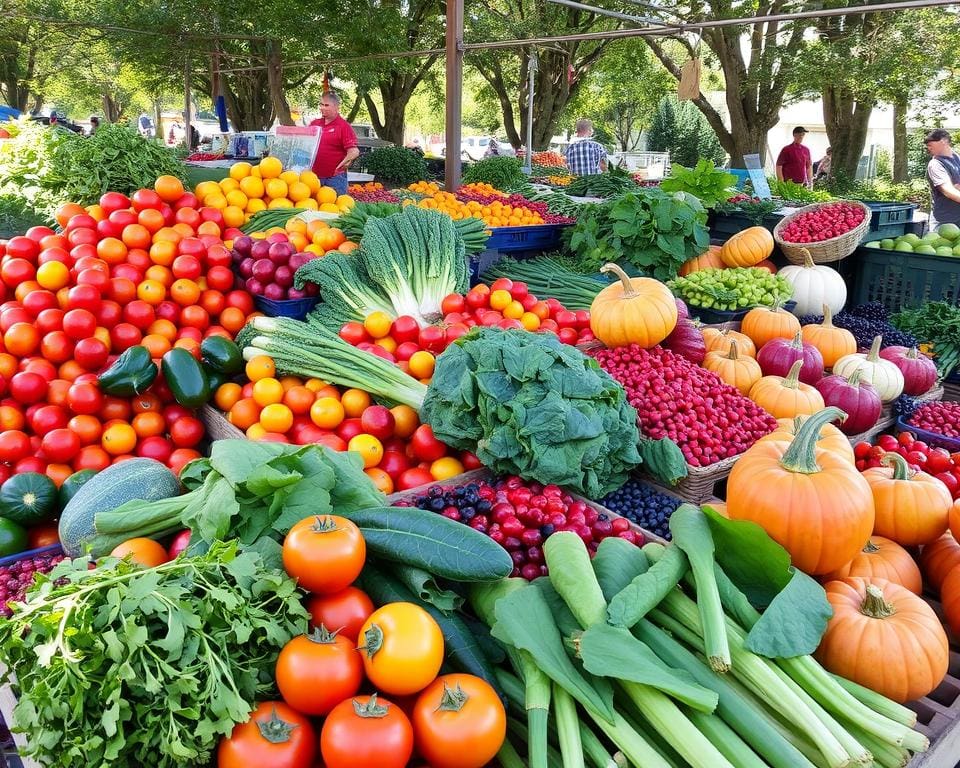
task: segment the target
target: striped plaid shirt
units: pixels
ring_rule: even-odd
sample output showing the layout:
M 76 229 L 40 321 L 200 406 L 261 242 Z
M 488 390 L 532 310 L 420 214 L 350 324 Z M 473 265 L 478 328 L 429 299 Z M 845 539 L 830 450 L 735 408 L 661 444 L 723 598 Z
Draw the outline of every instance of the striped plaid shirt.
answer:
M 588 138 L 573 141 L 566 150 L 566 158 L 568 167 L 571 173 L 578 176 L 596 174 L 600 172 L 600 162 L 607 157 L 606 152 L 601 144 Z

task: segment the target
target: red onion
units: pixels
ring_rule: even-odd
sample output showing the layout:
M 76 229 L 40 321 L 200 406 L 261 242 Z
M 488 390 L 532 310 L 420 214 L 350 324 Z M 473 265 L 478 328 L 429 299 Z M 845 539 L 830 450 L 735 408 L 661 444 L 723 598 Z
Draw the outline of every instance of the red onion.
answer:
M 697 324 L 686 317 L 680 317 L 675 328 L 662 344 L 666 348 L 699 365 L 703 362 L 706 354 L 706 347 L 704 337 Z
M 793 339 L 775 338 L 763 345 L 756 356 L 764 376 L 774 375 L 784 377 L 788 375 L 793 364 L 798 360 L 802 360 L 803 364 L 799 377 L 801 382 L 814 386 L 824 375 L 824 363 L 822 355 L 817 348 L 802 341 L 801 334 L 797 333 Z
M 678 311 L 678 319 L 689 318 L 689 312 L 687 307 L 685 303 L 679 298 L 675 298 L 676 303 Z
M 836 406 L 848 414 L 847 419 L 838 425 L 844 434 L 855 435 L 867 431 L 876 425 L 880 417 L 882 406 L 881 398 L 873 386 L 861 380 L 861 369 L 856 369 L 849 378 L 838 375 L 832 375 L 822 378 L 815 386 L 822 396 L 827 407 Z
M 890 346 L 880 351 L 880 357 L 894 363 L 904 376 L 904 394 L 915 396 L 923 394 L 932 389 L 938 379 L 938 373 L 935 363 L 928 357 L 918 352 L 917 348 L 909 348 L 901 346 Z

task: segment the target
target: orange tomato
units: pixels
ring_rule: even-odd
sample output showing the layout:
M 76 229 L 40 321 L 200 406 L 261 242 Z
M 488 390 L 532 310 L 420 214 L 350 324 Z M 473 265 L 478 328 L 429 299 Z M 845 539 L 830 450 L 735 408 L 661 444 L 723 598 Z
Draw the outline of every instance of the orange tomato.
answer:
M 46 468 L 45 473 L 55 484 L 59 488 L 62 484 L 73 472 L 72 468 L 69 464 L 55 463 L 49 463 Z
M 237 333 L 246 324 L 247 318 L 243 311 L 236 307 L 228 307 L 220 313 L 219 322 L 226 330 L 233 334 Z
M 125 558 L 129 557 L 130 561 L 144 567 L 151 568 L 167 562 L 169 558 L 164 547 L 152 539 L 140 537 L 128 540 L 119 545 L 110 553 L 110 557 Z
M 159 396 L 152 392 L 145 392 L 133 398 L 131 402 L 131 406 L 133 414 L 150 413 L 148 412 L 160 413 L 163 408 L 163 404 Z
M 171 344 L 169 339 L 159 334 L 148 334 L 142 338 L 141 345 L 147 348 L 152 358 L 158 359 L 171 349 Z
M 350 418 L 359 418 L 363 412 L 371 403 L 371 399 L 370 394 L 362 390 L 350 388 L 344 391 L 341 397 L 341 402 L 343 406 L 346 416 Z
M 282 402 L 294 415 L 301 415 L 309 413 L 312 406 L 316 398 L 314 392 L 302 385 L 295 385 L 285 390 Z
M 394 490 L 394 484 L 390 475 L 382 469 L 375 467 L 371 467 L 364 470 L 365 474 L 369 477 L 377 489 L 384 494 L 391 494 Z
M 94 445 L 99 443 L 102 432 L 102 426 L 99 420 L 93 415 L 75 415 L 68 423 L 68 428 L 79 436 L 82 446 Z
M 214 401 L 217 407 L 222 411 L 227 412 L 240 400 L 242 388 L 239 384 L 230 382 L 222 384 L 217 390 L 214 397 Z
M 163 435 L 166 429 L 166 422 L 162 414 L 154 412 L 138 413 L 133 419 L 131 425 L 139 438 Z
M 161 318 L 151 323 L 147 330 L 147 334 L 154 334 L 162 336 L 172 342 L 177 338 L 178 331 L 177 327 L 172 321 Z
M 152 239 L 152 233 L 142 224 L 137 223 L 127 225 L 122 232 L 121 238 L 124 244 L 129 248 L 149 249 L 151 245 Z
M 0 354 L 0 373 L 4 378 L 8 380 L 18 372 L 19 361 L 14 355 L 4 352 Z
M 245 372 L 248 379 L 252 382 L 256 382 L 261 379 L 274 377 L 276 372 L 275 365 L 273 359 L 265 355 L 259 355 L 252 358 L 246 363 Z
M 171 266 L 177 255 L 177 247 L 176 243 L 165 240 L 161 240 L 153 243 L 150 247 L 149 252 L 150 259 L 154 264 L 166 267 Z
M 116 423 L 105 429 L 101 438 L 101 445 L 108 453 L 114 456 L 130 452 L 135 448 L 137 441 L 137 433 L 131 425 L 124 423 Z
M 416 378 L 420 379 L 432 377 L 435 366 L 435 358 L 431 353 L 423 350 L 419 350 L 410 357 L 408 362 L 410 374 Z
M 197 283 L 192 280 L 182 278 L 175 281 L 170 288 L 170 293 L 172 300 L 184 307 L 197 304 L 200 298 L 201 292 Z
M 162 175 L 155 180 L 154 189 L 164 202 L 173 203 L 183 196 L 185 192 L 183 185 L 179 178 L 171 175 Z
M 325 429 L 334 429 L 342 423 L 345 417 L 344 407 L 340 401 L 331 397 L 319 397 L 311 406 L 309 412 L 311 420 L 316 426 Z
M 122 240 L 110 236 L 99 241 L 96 246 L 97 254 L 101 259 L 111 265 L 122 264 L 127 255 L 128 249 Z
M 284 434 L 292 427 L 293 421 L 293 413 L 287 406 L 280 403 L 272 403 L 264 407 L 260 414 L 259 421 L 266 431 L 280 434 Z
M 252 398 L 241 398 L 233 404 L 228 413 L 228 419 L 232 425 L 243 431 L 248 429 L 259 422 L 260 408 Z
M 152 305 L 158 305 L 166 298 L 166 289 L 163 284 L 155 280 L 148 279 L 141 282 L 137 288 L 137 294 L 138 298 Z
M 411 407 L 407 405 L 399 405 L 390 409 L 395 421 L 394 434 L 397 438 L 405 439 L 411 436 L 420 425 L 419 417 L 416 411 Z
M 256 403 L 262 407 L 273 404 L 282 402 L 284 393 L 282 385 L 277 379 L 268 377 L 255 382 L 253 389 L 253 398 Z
M 363 459 L 365 468 L 367 469 L 378 466 L 383 456 L 383 446 L 379 439 L 371 435 L 363 433 L 355 436 L 348 442 L 348 450 L 359 453 Z

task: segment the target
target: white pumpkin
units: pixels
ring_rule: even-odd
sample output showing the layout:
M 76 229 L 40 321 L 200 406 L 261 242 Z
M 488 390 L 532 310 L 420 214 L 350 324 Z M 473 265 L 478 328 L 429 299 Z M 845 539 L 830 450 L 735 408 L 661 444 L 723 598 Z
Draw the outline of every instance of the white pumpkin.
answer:
M 814 264 L 809 252 L 804 252 L 804 265 L 789 265 L 779 270 L 778 274 L 793 286 L 793 299 L 798 303 L 792 311 L 796 316 L 819 314 L 825 304 L 829 306 L 833 314 L 839 313 L 845 305 L 847 294 L 846 284 L 838 272 L 828 266 Z
M 861 381 L 869 383 L 875 388 L 883 402 L 889 402 L 894 400 L 902 394 L 904 387 L 904 376 L 897 366 L 890 361 L 884 359 L 879 356 L 882 340 L 882 336 L 876 336 L 868 353 L 856 353 L 843 356 L 835 364 L 833 368 L 833 374 L 849 378 L 855 370 L 861 370 Z

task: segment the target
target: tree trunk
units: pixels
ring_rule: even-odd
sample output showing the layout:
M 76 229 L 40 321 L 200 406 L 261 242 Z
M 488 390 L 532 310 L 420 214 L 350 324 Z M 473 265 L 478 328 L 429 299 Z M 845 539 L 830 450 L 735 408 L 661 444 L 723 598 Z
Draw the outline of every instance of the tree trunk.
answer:
M 866 102 L 857 101 L 857 97 L 845 88 L 829 86 L 823 89 L 823 108 L 825 127 L 832 151 L 831 172 L 834 176 L 841 173 L 851 180 L 856 178 L 856 173 L 865 145 L 869 120 L 874 105 L 872 101 Z
M 908 105 L 906 99 L 898 99 L 894 102 L 893 121 L 893 153 L 892 174 L 894 183 L 904 183 L 908 181 L 907 119 Z
M 353 104 L 345 116 L 345 120 L 349 123 L 353 123 L 356 119 L 363 101 L 363 95 L 358 93 Z
M 388 78 L 379 80 L 378 85 L 383 104 L 382 117 L 375 102 L 367 92 L 363 97 L 371 118 L 372 124 L 379 138 L 393 143 L 399 146 L 403 146 L 406 108 L 414 92 L 438 57 L 433 56 L 425 60 L 418 69 L 409 71 L 392 71 Z
M 221 84 L 229 118 L 235 131 L 257 131 L 268 130 L 275 117 L 266 75 L 262 69 L 249 73 L 232 73 L 223 77 Z
M 281 125 L 290 126 L 294 124 L 289 105 L 285 95 L 282 68 L 282 59 L 279 49 L 279 44 L 271 40 L 268 44 L 269 48 L 267 59 L 267 76 L 272 110 Z
M 154 121 L 154 137 L 162 139 L 164 138 L 163 133 L 162 120 L 163 104 L 161 98 L 157 97 L 153 97 Z
M 122 106 L 109 91 L 105 85 L 102 90 L 102 102 L 104 113 L 104 117 L 106 121 L 112 124 L 118 122 L 122 113 Z

